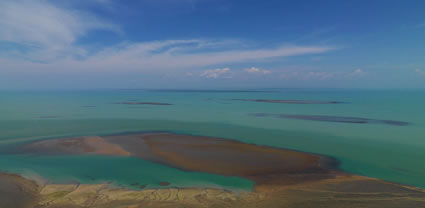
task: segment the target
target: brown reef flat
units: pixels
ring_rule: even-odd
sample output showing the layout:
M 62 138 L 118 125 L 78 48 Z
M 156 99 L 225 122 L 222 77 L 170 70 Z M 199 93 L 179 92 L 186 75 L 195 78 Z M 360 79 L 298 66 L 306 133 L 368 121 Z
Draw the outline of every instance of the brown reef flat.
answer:
M 49 184 L 41 186 L 36 202 L 41 207 L 51 208 L 62 207 L 76 208 L 83 207 L 131 207 L 135 208 L 142 207 L 260 207 L 268 208 L 281 207 L 307 208 L 326 207 L 334 208 L 345 207 L 349 208 L 360 207 L 412 208 L 425 207 L 425 194 L 424 190 L 383 181 L 376 179 L 348 174 L 335 169 L 337 162 L 331 158 L 320 155 L 243 143 L 237 141 L 207 137 L 163 133 L 135 134 L 95 137 L 96 143 L 103 144 L 93 150 L 85 147 L 94 143 L 88 137 L 40 141 L 27 144 L 20 148 L 18 152 L 44 154 L 54 153 L 71 154 L 86 154 L 131 155 L 190 171 L 199 171 L 225 175 L 232 175 L 250 179 L 256 182 L 253 192 L 235 192 L 218 189 L 187 188 L 183 189 L 174 188 L 134 190 L 128 190 L 114 187 L 109 184 L 87 185 L 67 185 Z

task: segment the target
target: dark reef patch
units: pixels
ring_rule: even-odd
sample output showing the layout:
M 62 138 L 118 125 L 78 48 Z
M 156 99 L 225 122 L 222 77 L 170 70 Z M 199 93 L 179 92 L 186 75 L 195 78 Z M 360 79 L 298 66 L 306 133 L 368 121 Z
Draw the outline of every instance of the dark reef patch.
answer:
M 372 124 L 370 123 L 384 124 L 396 126 L 405 126 L 410 124 L 408 122 L 389 120 L 385 120 L 373 119 L 357 117 L 332 116 L 314 115 L 301 115 L 279 114 L 257 113 L 252 113 L 254 114 L 248 114 L 250 115 L 258 117 L 269 117 L 280 118 L 289 119 L 308 120 L 312 121 L 333 122 L 343 123 L 364 124 Z
M 82 106 L 80 107 L 89 108 L 93 108 L 98 106 L 92 105 L 84 105 L 86 106 Z
M 162 186 L 168 186 L 171 184 L 168 182 L 162 181 L 164 182 L 160 182 L 159 185 Z
M 270 103 L 289 104 L 342 104 L 346 102 L 336 101 L 325 101 L 307 100 L 288 100 L 270 99 L 231 99 L 229 100 L 240 101 L 259 102 Z
M 113 104 L 117 104 L 130 105 L 161 105 L 159 106 L 174 105 L 169 103 L 153 102 L 118 102 Z
M 39 118 L 45 119 L 54 118 L 58 118 L 61 116 L 40 116 Z
M 158 92 L 164 92 L 183 93 L 258 93 L 271 92 L 275 92 L 277 91 L 269 90 L 204 90 L 186 89 L 157 89 L 155 90 L 149 90 L 147 91 Z

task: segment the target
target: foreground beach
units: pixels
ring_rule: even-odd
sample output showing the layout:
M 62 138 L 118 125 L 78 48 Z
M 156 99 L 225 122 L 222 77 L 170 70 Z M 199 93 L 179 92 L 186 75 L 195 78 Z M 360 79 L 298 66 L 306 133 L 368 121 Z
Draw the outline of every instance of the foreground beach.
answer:
M 0 207 L 147 207 L 280 207 L 285 206 L 294 207 L 425 207 L 425 194 L 424 190 L 366 177 L 353 175 L 338 170 L 338 163 L 335 159 L 320 155 L 243 143 L 236 141 L 218 138 L 166 133 L 151 133 L 147 134 L 126 134 L 97 137 L 84 137 L 43 140 L 24 144 L 13 150 L 14 154 L 54 155 L 61 154 L 109 155 L 138 157 L 188 171 L 195 171 L 242 177 L 256 182 L 252 190 L 227 190 L 216 188 L 177 188 L 163 181 L 163 189 L 146 189 L 142 186 L 137 190 L 131 190 L 106 183 L 93 185 L 85 184 L 53 184 L 24 178 L 20 176 L 8 174 L 0 174 L 0 182 L 7 185 L 1 187 L 0 192 L 9 194 L 0 199 Z M 23 200 L 9 200 L 13 198 Z

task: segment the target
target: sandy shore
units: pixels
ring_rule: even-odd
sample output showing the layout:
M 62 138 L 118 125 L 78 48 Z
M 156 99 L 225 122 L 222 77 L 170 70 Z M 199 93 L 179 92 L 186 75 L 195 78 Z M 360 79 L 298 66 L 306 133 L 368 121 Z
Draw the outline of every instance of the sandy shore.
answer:
M 188 188 L 183 189 L 175 188 L 139 190 L 139 191 L 113 187 L 107 184 L 90 185 L 64 184 L 37 184 L 30 180 L 15 175 L 5 174 L 0 174 L 0 181 L 6 181 L 14 186 L 1 186 L 0 208 L 6 208 L 10 207 L 17 208 L 79 208 L 83 207 L 98 208 L 118 208 L 165 207 L 169 208 L 180 207 L 244 207 L 248 208 L 261 207 L 267 208 L 282 207 L 309 208 L 323 207 L 336 208 L 344 207 L 351 208 L 363 207 L 378 208 L 412 208 L 425 207 L 425 194 L 422 190 L 359 176 L 343 175 L 329 179 L 293 185 L 278 185 L 251 192 L 234 192 L 218 189 L 210 189 Z M 15 190 L 11 187 L 20 187 Z
M 24 187 L 13 192 L 15 197 L 22 197 L 26 199 L 27 203 L 14 207 L 29 207 L 28 203 L 35 207 L 162 207 L 323 207 L 388 207 L 392 208 L 425 207 L 425 194 L 423 190 L 370 178 L 348 174 L 336 169 L 337 161 L 331 158 L 320 155 L 243 143 L 236 141 L 216 138 L 163 133 L 153 133 L 151 134 L 133 134 L 98 137 L 86 137 L 39 141 L 26 144 L 16 150 L 17 153 L 54 154 L 101 154 L 125 156 L 134 156 L 190 171 L 197 171 L 242 177 L 255 181 L 255 189 L 251 192 L 235 192 L 217 189 L 184 188 L 186 189 L 172 188 L 137 190 L 130 190 L 114 187 L 107 184 L 89 185 L 61 184 L 38 184 L 22 177 L 5 174 L 0 175 L 1 180 Z M 0 206 L 2 201 L 7 202 L 7 198 L 0 198 Z M 5 186 L 4 190 L 12 189 L 10 185 Z M 16 178 L 10 181 L 9 177 Z

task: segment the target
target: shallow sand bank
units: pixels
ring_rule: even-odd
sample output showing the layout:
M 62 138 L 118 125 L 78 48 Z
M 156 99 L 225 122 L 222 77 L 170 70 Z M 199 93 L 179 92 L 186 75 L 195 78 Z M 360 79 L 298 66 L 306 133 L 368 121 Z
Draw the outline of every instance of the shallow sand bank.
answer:
M 231 140 L 198 136 L 164 133 L 153 133 L 149 134 L 126 134 L 98 137 L 87 137 L 46 140 L 25 144 L 17 149 L 15 153 L 52 154 L 101 154 L 125 156 L 134 156 L 190 171 L 197 171 L 248 178 L 256 182 L 253 192 L 236 192 L 218 189 L 187 188 L 183 189 L 165 186 L 161 189 L 131 190 L 114 187 L 109 184 L 88 185 L 68 184 L 40 184 L 35 199 L 30 198 L 32 203 L 44 207 L 187 207 L 319 207 L 387 207 L 394 208 L 425 207 L 425 194 L 423 190 L 370 178 L 348 174 L 337 170 L 337 161 L 331 158 L 320 155 L 243 143 Z M 20 177 L 19 181 L 24 180 L 28 184 L 35 184 Z M 23 193 L 33 196 L 32 192 L 23 191 Z
M 333 169 L 337 161 L 331 158 L 320 155 L 243 143 L 232 140 L 198 136 L 163 133 L 153 133 L 149 134 L 133 134 L 98 137 L 91 137 L 69 138 L 53 140 L 46 140 L 30 143 L 18 148 L 17 152 L 34 154 L 96 154 L 126 156 L 134 156 L 171 166 L 184 170 L 206 172 L 210 173 L 248 178 L 256 182 L 256 187 L 263 184 L 289 184 L 334 177 Z

